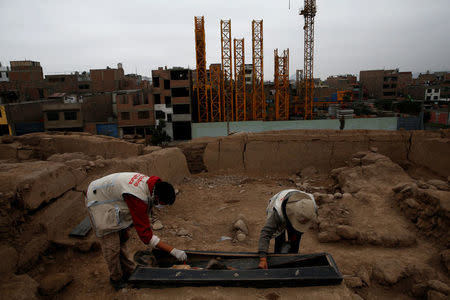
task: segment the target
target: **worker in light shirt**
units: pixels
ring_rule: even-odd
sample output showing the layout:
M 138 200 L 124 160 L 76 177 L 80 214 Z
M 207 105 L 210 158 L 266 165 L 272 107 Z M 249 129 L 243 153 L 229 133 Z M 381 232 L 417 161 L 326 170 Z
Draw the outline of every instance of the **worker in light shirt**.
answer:
M 175 201 L 175 191 L 171 184 L 163 181 L 158 177 L 129 172 L 111 174 L 91 182 L 86 192 L 86 205 L 94 231 L 101 244 L 103 256 L 108 266 L 111 284 L 117 290 L 125 287 L 128 278 L 134 269 L 135 265 L 127 256 L 126 242 L 128 238 L 128 228 L 133 224 L 139 237 L 144 244 L 168 252 L 180 261 L 186 261 L 187 257 L 184 251 L 174 248 L 161 241 L 152 231 L 149 215 L 153 207 L 160 207 L 166 205 L 172 205 Z
M 299 190 L 291 189 L 287 189 L 279 192 L 270 199 L 266 210 L 267 216 L 266 222 L 260 234 L 258 250 L 260 258 L 259 268 L 264 269 L 268 269 L 267 257 L 270 240 L 275 237 L 274 253 L 298 253 L 301 239 L 303 233 L 308 230 L 312 222 L 316 220 L 318 212 L 317 206 L 313 195 L 307 193 Z

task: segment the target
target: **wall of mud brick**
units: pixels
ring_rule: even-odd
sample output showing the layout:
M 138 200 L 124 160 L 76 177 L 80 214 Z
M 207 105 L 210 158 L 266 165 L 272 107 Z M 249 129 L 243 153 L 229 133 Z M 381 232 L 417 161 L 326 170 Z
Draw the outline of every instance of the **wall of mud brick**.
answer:
M 241 133 L 216 139 L 207 144 L 203 158 L 207 171 L 216 171 L 226 169 L 238 171 L 265 173 L 296 173 L 305 168 L 311 166 L 323 171 L 328 171 L 345 165 L 352 155 L 359 151 L 367 151 L 376 146 L 378 152 L 391 158 L 394 162 L 402 164 L 413 164 L 430 169 L 440 176 L 446 177 L 450 175 L 450 158 L 448 154 L 450 149 L 450 130 L 431 131 L 376 131 L 354 130 L 350 131 L 316 130 L 314 131 L 300 131 L 253 133 Z

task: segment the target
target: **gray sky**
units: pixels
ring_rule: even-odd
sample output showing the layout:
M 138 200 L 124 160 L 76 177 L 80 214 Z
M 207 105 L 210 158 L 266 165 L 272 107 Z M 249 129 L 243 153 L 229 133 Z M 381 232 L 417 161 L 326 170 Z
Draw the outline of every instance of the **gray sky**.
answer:
M 181 66 L 195 68 L 194 16 L 204 15 L 206 20 L 207 64 L 220 62 L 220 19 L 232 19 L 232 38 L 245 38 L 246 63 L 251 63 L 251 20 L 264 19 L 264 62 L 265 80 L 273 80 L 273 50 L 290 48 L 290 75 L 294 75 L 296 69 L 303 69 L 303 18 L 297 14 L 304 1 L 291 0 L 291 9 L 288 8 L 289 0 L 174 0 L 170 1 L 140 0 L 75 1 L 63 0 L 0 0 L 0 63 L 9 65 L 9 61 L 27 59 L 40 61 L 45 74 L 66 73 L 110 66 L 115 67 L 117 62 L 122 62 L 126 73 L 138 73 L 147 76 L 158 66 Z M 317 0 L 318 11 L 315 30 L 315 60 L 314 75 L 323 79 L 330 75 L 345 74 L 359 74 L 359 70 L 367 69 L 398 68 L 414 72 L 450 70 L 450 0 Z

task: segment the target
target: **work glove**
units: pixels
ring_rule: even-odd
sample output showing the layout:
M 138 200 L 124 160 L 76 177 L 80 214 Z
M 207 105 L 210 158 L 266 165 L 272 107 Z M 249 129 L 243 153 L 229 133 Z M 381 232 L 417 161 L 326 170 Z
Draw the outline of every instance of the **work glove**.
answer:
M 259 262 L 258 268 L 263 269 L 268 269 L 267 258 L 265 257 L 261 257 L 260 260 L 260 264 Z
M 170 253 L 173 256 L 179 261 L 185 261 L 187 260 L 187 256 L 185 252 L 185 251 L 174 248 L 173 248 Z

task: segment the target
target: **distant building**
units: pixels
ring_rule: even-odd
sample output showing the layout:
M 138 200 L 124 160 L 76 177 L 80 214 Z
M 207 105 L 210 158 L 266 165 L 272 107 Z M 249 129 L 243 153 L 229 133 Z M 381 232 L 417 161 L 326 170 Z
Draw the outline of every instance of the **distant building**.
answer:
M 362 89 L 367 90 L 369 98 L 376 99 L 402 100 L 406 98 L 406 92 L 407 88 L 412 82 L 412 72 L 401 72 L 397 69 L 395 70 L 376 70 L 360 71 L 360 83 Z
M 11 61 L 10 63 L 11 69 L 9 73 L 9 77 L 11 82 L 36 82 L 44 80 L 42 68 L 40 62 L 30 61 Z
M 107 67 L 106 69 L 90 69 L 90 77 L 92 85 L 91 89 L 95 92 L 109 92 L 116 91 L 121 89 L 121 81 L 125 80 L 125 76 L 124 71 L 120 62 L 117 69 Z
M 9 76 L 10 68 L 7 66 L 2 66 L 1 62 L 0 65 L 0 82 L 8 82 L 9 80 Z
M 252 82 L 253 76 L 253 64 L 245 64 L 245 81 L 247 85 L 251 85 L 253 81 Z
M 173 140 L 187 140 L 191 139 L 191 127 L 193 106 L 191 106 L 192 90 L 192 71 L 184 68 L 175 68 L 169 69 L 160 67 L 158 70 L 152 70 L 152 91 L 155 107 L 155 117 L 156 121 L 163 119 L 166 121 L 166 131 L 168 134 L 172 133 Z
M 81 103 L 59 103 L 57 104 L 44 104 L 42 108 L 44 115 L 44 129 L 50 131 L 54 130 L 61 131 L 83 131 L 84 124 L 83 119 L 81 108 Z
M 123 135 L 133 135 L 138 134 L 145 137 L 149 132 L 149 127 L 155 125 L 154 108 L 153 102 L 151 98 L 151 93 L 147 90 L 135 89 L 137 90 L 125 90 L 115 91 L 113 94 L 113 111 L 116 111 L 117 115 L 117 122 L 119 129 L 119 136 L 123 138 Z
M 345 75 L 329 76 L 324 82 L 328 87 L 343 91 L 344 90 L 352 90 L 353 86 L 357 84 L 357 78 L 355 75 L 351 75 L 347 74 L 349 75 Z

